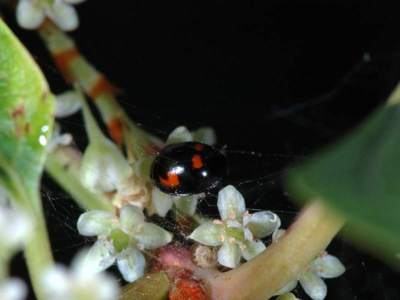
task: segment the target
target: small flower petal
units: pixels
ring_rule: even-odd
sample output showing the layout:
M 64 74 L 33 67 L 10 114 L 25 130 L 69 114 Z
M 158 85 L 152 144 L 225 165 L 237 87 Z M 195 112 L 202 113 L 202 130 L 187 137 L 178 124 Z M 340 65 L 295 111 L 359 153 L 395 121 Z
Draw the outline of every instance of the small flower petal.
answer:
M 55 122 L 54 126 L 53 133 L 50 140 L 47 145 L 47 149 L 50 153 L 56 149 L 60 146 L 66 146 L 71 144 L 73 140 L 73 138 L 71 134 L 67 133 L 61 133 L 61 129 L 59 124 Z
M 39 27 L 45 19 L 45 15 L 43 9 L 40 4 L 35 1 L 25 0 L 19 0 L 16 10 L 16 16 L 18 24 L 23 28 L 28 29 L 35 29 Z
M 281 229 L 277 229 L 279 230 L 275 230 L 272 235 L 272 240 L 274 243 L 279 241 L 279 239 L 283 237 L 286 231 L 287 230 Z
M 70 286 L 69 275 L 66 268 L 56 265 L 51 267 L 44 271 L 42 279 L 42 286 L 47 299 L 59 299 L 63 300 L 66 299 L 66 295 L 70 295 Z
M 210 145 L 215 145 L 217 140 L 215 132 L 213 128 L 209 127 L 202 127 L 196 130 L 197 131 L 192 132 L 193 140 L 202 143 Z
M 132 282 L 143 276 L 146 262 L 144 257 L 142 253 L 134 248 L 130 247 L 122 252 L 119 256 L 117 262 L 118 268 L 122 275 L 124 279 L 129 282 Z
M 88 257 L 88 252 L 89 254 L 90 248 L 86 248 L 81 249 L 74 257 L 71 263 L 71 270 L 78 278 L 80 277 L 91 276 L 94 274 L 99 272 L 98 267 L 97 265 L 93 264 L 93 260 Z
M 76 257 L 73 259 L 72 270 L 70 271 L 63 267 L 57 265 L 50 268 L 46 271 L 45 270 L 42 283 L 45 294 L 45 299 L 70 300 L 74 299 L 97 300 L 118 300 L 119 286 L 115 279 L 104 273 L 95 271 L 89 263 L 88 265 L 87 254 L 87 250 L 85 249 L 78 253 Z
M 72 280 L 72 285 L 70 289 L 74 292 L 74 300 L 77 295 L 85 295 L 85 300 L 88 296 L 88 300 L 117 300 L 119 292 L 119 287 L 115 279 L 104 272 L 99 273 L 99 269 L 93 268 L 92 262 L 88 258 L 88 251 L 86 248 L 79 251 L 77 255 L 74 258 L 72 262 L 70 277 Z
M 250 260 L 262 252 L 266 249 L 266 247 L 262 241 L 246 241 L 241 248 L 242 252 L 242 255 L 245 260 Z
M 145 221 L 145 217 L 142 211 L 139 207 L 131 205 L 126 205 L 122 207 L 120 214 L 120 220 L 121 228 L 127 232 L 132 232 L 135 226 L 137 226 Z
M 168 211 L 172 208 L 173 204 L 173 197 L 165 193 L 164 193 L 157 188 L 154 187 L 152 190 L 152 201 L 154 208 L 155 211 L 159 216 L 164 217 L 167 215 Z
M 219 191 L 217 204 L 219 211 L 222 220 L 233 219 L 239 220 L 242 216 L 246 209 L 245 201 L 242 195 L 236 188 L 231 185 L 226 186 L 226 187 Z
M 3 300 L 22 300 L 26 298 L 28 292 L 27 288 L 25 284 L 22 280 L 16 278 L 12 278 L 4 281 L 0 282 L 0 299 Z
M 85 267 L 93 272 L 100 272 L 105 270 L 111 266 L 115 261 L 115 257 L 114 248 L 112 244 L 107 239 L 100 238 L 95 242 L 89 250 L 86 255 L 85 262 Z
M 84 100 L 82 95 L 83 94 L 75 91 L 68 91 L 56 96 L 56 98 L 55 117 L 60 118 L 67 117 L 77 112 L 81 108 L 81 104 Z
M 67 31 L 75 30 L 79 25 L 79 21 L 77 13 L 74 7 L 66 3 L 62 0 L 53 0 L 55 1 L 53 5 L 49 11 L 48 10 L 48 15 L 62 30 Z
M 300 276 L 299 281 L 302 287 L 306 293 L 308 295 L 314 300 L 324 300 L 327 294 L 327 287 L 323 280 L 313 272 L 305 272 Z
M 175 200 L 175 205 L 176 207 L 180 212 L 185 214 L 191 216 L 196 212 L 198 201 L 201 196 L 199 195 L 190 195 L 192 196 L 177 197 Z
M 114 215 L 110 212 L 103 211 L 97 210 L 92 210 L 94 211 L 89 211 L 82 214 L 80 216 L 77 223 L 78 232 L 82 235 L 86 236 L 90 236 L 107 235 L 111 231 L 112 227 L 113 219 Z
M 95 278 L 96 284 L 98 286 L 96 292 L 97 292 L 97 296 L 95 300 L 115 300 L 119 299 L 119 292 L 120 288 L 119 285 L 115 279 L 107 274 L 100 274 L 103 276 Z
M 225 224 L 228 228 L 232 228 L 243 229 L 243 225 L 238 221 L 234 219 L 229 219 L 225 221 Z
M 167 139 L 166 144 L 167 145 L 174 144 L 178 143 L 189 142 L 193 141 L 192 135 L 188 129 L 184 126 L 179 126 L 171 132 Z
M 345 271 L 345 267 L 340 261 L 338 258 L 332 255 L 327 254 L 323 254 L 323 255 L 314 260 L 311 264 L 311 270 L 313 271 L 319 276 L 323 278 L 334 278 L 338 277 L 344 273 Z
M 259 238 L 263 238 L 271 234 L 275 231 L 280 227 L 281 223 L 280 219 L 278 215 L 270 211 L 260 211 L 262 212 L 257 212 L 253 214 L 245 214 L 243 220 L 244 225 L 253 233 L 255 237 Z
M 25 213 L 19 210 L 13 208 L 0 206 L 0 248 L 5 249 L 14 249 L 19 247 L 23 245 L 28 238 L 31 232 L 32 226 L 32 221 L 30 217 Z
M 135 232 L 133 238 L 138 241 L 139 245 L 146 249 L 155 249 L 159 247 L 163 246 L 171 242 L 172 238 L 173 237 L 171 233 L 156 225 L 151 223 L 144 223 L 139 225 L 135 228 Z
M 204 245 L 209 246 L 218 246 L 222 244 L 223 235 L 224 231 L 223 226 L 219 224 L 215 224 L 212 222 L 205 222 L 198 227 L 193 231 L 189 237 L 189 238 L 194 240 Z
M 239 247 L 236 243 L 228 241 L 225 241 L 221 247 L 218 251 L 218 263 L 229 268 L 233 268 L 237 267 L 240 263 L 241 255 Z
M 86 149 L 82 159 L 81 172 L 81 181 L 83 185 L 93 192 L 110 192 L 118 189 L 119 186 L 124 183 L 125 180 L 131 176 L 133 172 L 128 162 L 114 143 L 101 135 L 97 141 L 91 142 Z
M 248 228 L 244 228 L 244 236 L 245 240 L 252 241 L 255 239 L 253 234 Z

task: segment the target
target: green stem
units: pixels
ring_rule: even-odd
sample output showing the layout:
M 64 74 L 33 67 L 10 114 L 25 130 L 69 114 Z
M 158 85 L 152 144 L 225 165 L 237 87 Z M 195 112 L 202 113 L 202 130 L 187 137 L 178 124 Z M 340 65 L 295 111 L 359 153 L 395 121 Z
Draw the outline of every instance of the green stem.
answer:
M 130 119 L 124 112 L 122 107 L 118 103 L 112 93 L 102 93 L 96 97 L 94 103 L 98 109 L 104 122 L 107 124 L 112 120 L 121 118 L 130 135 L 132 135 L 134 140 L 140 140 L 139 142 L 135 142 L 133 152 L 134 150 L 136 155 L 140 154 L 141 149 L 137 149 L 136 145 L 140 143 L 142 148 L 157 140 L 157 138 L 153 137 L 137 126 Z M 72 49 L 78 50 L 73 39 L 50 22 L 46 22 L 38 31 L 46 46 L 53 55 L 60 51 Z M 72 81 L 80 85 L 86 94 L 90 95 L 90 84 L 88 84 L 88 78 L 93 78 L 102 76 L 86 58 L 82 54 L 76 62 L 68 66 L 68 67 Z
M 27 212 L 32 219 L 33 224 L 32 225 L 31 235 L 26 243 L 24 251 L 30 277 L 37 300 L 45 300 L 42 285 L 42 275 L 44 270 L 53 264 L 53 259 L 43 212 L 41 199 L 39 195 L 39 187 L 37 186 L 30 189 L 25 187 L 24 182 L 8 163 L 0 153 L 0 164 L 2 173 L 1 182 L 7 188 L 10 197 L 16 206 Z
M 94 143 L 99 140 L 104 139 L 105 137 L 102 132 L 98 126 L 96 121 L 92 114 L 90 109 L 83 95 L 82 96 L 82 102 L 81 100 L 82 105 L 82 109 L 84 117 L 84 122 L 87 133 L 90 143 Z
M 0 282 L 1 282 L 8 277 L 8 269 L 9 259 L 5 254 L 3 251 L 1 254 L 0 252 Z
M 46 226 L 42 208 L 42 203 L 38 191 L 28 196 L 31 204 L 31 216 L 33 217 L 32 232 L 26 244 L 24 252 L 30 276 L 35 294 L 38 300 L 46 299 L 43 288 L 42 279 L 43 272 L 53 264 L 53 258 Z
M 252 260 L 235 269 L 228 272 L 214 274 L 206 278 L 211 294 L 212 299 L 225 300 L 263 300 L 268 299 L 273 296 L 275 292 L 281 288 L 289 281 L 297 278 L 298 274 L 306 268 L 312 260 L 324 250 L 343 225 L 343 220 L 334 214 L 319 202 L 314 202 L 305 208 L 296 222 L 288 229 L 286 234 L 276 243 L 267 248 L 264 252 Z
M 113 207 L 109 200 L 100 194 L 94 194 L 84 187 L 79 180 L 79 169 L 80 161 L 79 152 L 77 156 L 77 151 L 71 147 L 60 147 L 48 155 L 45 166 L 46 170 L 59 185 L 70 194 L 79 206 L 86 210 L 92 210 L 96 209 L 99 210 L 112 211 Z

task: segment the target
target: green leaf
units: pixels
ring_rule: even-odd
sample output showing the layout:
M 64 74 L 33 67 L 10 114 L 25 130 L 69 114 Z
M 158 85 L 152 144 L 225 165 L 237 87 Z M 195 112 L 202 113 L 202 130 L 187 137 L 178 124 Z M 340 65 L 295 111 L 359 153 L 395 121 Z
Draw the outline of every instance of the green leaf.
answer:
M 13 201 L 32 215 L 33 222 L 31 235 L 25 246 L 25 256 L 33 286 L 37 299 L 45 299 L 44 293 L 41 281 L 43 270 L 51 265 L 53 260 L 42 210 L 41 201 L 39 194 L 39 183 L 46 155 L 46 145 L 52 130 L 53 122 L 53 97 L 50 93 L 45 79 L 30 55 L 0 18 L 0 185 L 4 187 Z
M 167 276 L 164 272 L 159 272 L 150 274 L 149 274 L 133 283 L 129 284 L 124 287 L 121 295 L 120 300 L 166 300 L 168 296 L 170 282 Z
M 28 197 L 37 192 L 40 176 L 42 172 L 45 158 L 45 146 L 51 133 L 53 122 L 53 98 L 49 91 L 46 81 L 39 69 L 27 51 L 3 22 L 0 19 L 0 142 L 0 181 L 9 191 L 14 198 L 20 199 L 22 195 L 16 196 L 22 192 Z
M 307 162 L 290 171 L 287 181 L 288 187 L 295 197 L 302 200 L 312 200 L 318 198 L 328 203 L 330 207 L 338 211 L 348 219 L 347 233 L 355 240 L 361 243 L 393 263 L 400 263 L 395 254 L 400 252 L 400 105 L 386 105 L 378 109 L 358 128 L 343 140 L 323 151 Z

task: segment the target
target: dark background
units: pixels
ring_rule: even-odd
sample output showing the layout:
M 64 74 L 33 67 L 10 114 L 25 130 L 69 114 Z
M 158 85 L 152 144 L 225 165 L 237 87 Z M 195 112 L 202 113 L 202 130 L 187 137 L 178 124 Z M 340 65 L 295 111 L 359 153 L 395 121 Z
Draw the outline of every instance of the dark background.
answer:
M 90 0 L 78 7 L 81 23 L 79 30 L 73 33 L 82 52 L 122 90 L 121 102 L 133 119 L 150 132 L 165 138 L 172 129 L 183 124 L 192 129 L 208 124 L 217 130 L 220 146 L 227 146 L 231 172 L 230 179 L 244 194 L 249 208 L 256 209 L 272 209 L 282 217 L 286 227 L 298 212 L 281 186 L 281 181 L 288 166 L 341 137 L 354 127 L 374 109 L 384 101 L 400 77 L 400 11 L 396 1 L 354 1 L 347 0 L 325 1 L 286 1 L 282 0 L 232 1 L 100 1 Z M 400 277 L 380 262 L 357 250 L 348 243 L 338 239 L 328 249 L 345 263 L 348 271 L 338 279 L 328 280 L 328 299 L 400 299 L 398 284 Z M 44 178 L 43 196 L 56 259 L 66 263 L 77 249 L 86 242 L 76 234 L 75 224 L 79 211 L 70 201 L 69 197 L 56 188 L 49 178 Z M 10 14 L 6 14 L 10 23 L 44 70 L 54 92 L 61 92 L 66 88 L 35 33 L 20 30 L 14 25 Z M 85 143 L 80 116 L 63 121 L 64 129 L 76 133 L 78 142 Z M 17 257 L 14 263 L 15 273 L 21 276 L 25 273 L 21 257 Z M 200 206 L 204 212 L 215 213 L 215 205 L 210 199 Z M 300 292 L 302 299 L 308 299 Z

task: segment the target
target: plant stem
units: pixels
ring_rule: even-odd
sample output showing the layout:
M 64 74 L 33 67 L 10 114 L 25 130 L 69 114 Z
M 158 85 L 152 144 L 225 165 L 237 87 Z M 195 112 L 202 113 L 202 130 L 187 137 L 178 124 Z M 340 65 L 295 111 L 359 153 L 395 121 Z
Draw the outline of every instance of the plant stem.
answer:
M 110 201 L 100 194 L 95 194 L 91 192 L 82 185 L 79 180 L 80 153 L 75 149 L 71 147 L 60 147 L 48 154 L 45 167 L 47 172 L 61 185 L 63 189 L 67 191 L 77 203 L 81 207 L 86 210 L 91 210 L 95 209 L 99 210 L 112 211 L 113 207 Z
M 43 289 L 42 279 L 43 271 L 53 264 L 53 258 L 42 208 L 41 200 L 38 191 L 29 196 L 32 204 L 32 209 L 31 214 L 33 217 L 33 222 L 32 233 L 25 246 L 25 256 L 30 276 L 35 294 L 38 300 L 46 299 Z
M 127 133 L 121 131 L 126 131 L 131 135 L 135 141 L 133 151 L 137 150 L 135 146 L 140 144 L 140 149 L 149 147 L 154 143 L 160 143 L 157 139 L 147 133 L 132 122 L 117 101 L 114 94 L 116 90 L 108 81 L 105 76 L 96 69 L 78 50 L 73 39 L 62 31 L 49 20 L 37 30 L 54 59 L 58 68 L 68 82 L 78 84 L 82 87 L 83 91 L 93 100 L 100 113 L 103 120 L 104 121 L 111 136 L 117 144 L 121 143 L 120 137 L 125 142 Z M 140 152 L 135 154 L 140 156 Z
M 0 253 L 0 282 L 1 282 L 8 277 L 8 269 L 9 259 L 5 253 L 3 252 L 4 253 Z
M 42 275 L 44 270 L 53 264 L 53 258 L 43 212 L 41 199 L 39 195 L 39 189 L 38 185 L 34 186 L 30 189 L 28 189 L 21 179 L 19 175 L 8 163 L 0 153 L 0 164 L 4 175 L 2 184 L 8 189 L 9 195 L 15 205 L 26 212 L 31 217 L 32 221 L 31 235 L 27 241 L 24 250 L 27 265 L 34 291 L 37 299 L 41 300 L 45 299 L 42 286 Z M 3 270 L 0 272 L 7 272 L 7 269 Z M 0 259 L 4 261 L 4 257 Z M 4 276 L 4 274 L 0 274 L 0 276 Z
M 82 96 L 82 101 L 81 99 L 82 106 L 82 110 L 84 118 L 84 122 L 86 130 L 89 140 L 90 143 L 95 143 L 99 140 L 101 140 L 105 138 L 96 121 L 90 110 L 90 109 L 83 95 Z
M 343 225 L 343 220 L 328 209 L 319 202 L 314 202 L 304 208 L 297 221 L 293 223 L 286 233 L 278 242 L 273 244 L 269 247 L 260 255 L 236 269 L 223 273 L 219 273 L 206 279 L 211 295 L 211 299 L 226 300 L 263 300 L 268 299 L 273 296 L 275 292 L 281 288 L 288 282 L 296 278 L 300 272 L 304 270 L 314 258 L 324 250 Z

